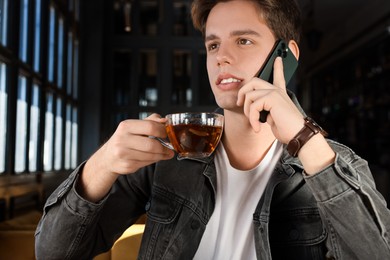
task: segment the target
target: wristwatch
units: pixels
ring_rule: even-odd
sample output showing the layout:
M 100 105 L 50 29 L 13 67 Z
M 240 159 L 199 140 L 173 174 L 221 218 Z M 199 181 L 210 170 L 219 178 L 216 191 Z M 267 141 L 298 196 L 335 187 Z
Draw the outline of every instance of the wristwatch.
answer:
M 319 133 L 326 137 L 328 135 L 326 131 L 321 128 L 314 120 L 309 117 L 305 117 L 307 118 L 304 118 L 304 125 L 302 129 L 296 134 L 292 140 L 290 140 L 287 146 L 287 150 L 290 155 L 294 157 L 297 157 L 298 153 L 305 143 L 315 135 Z

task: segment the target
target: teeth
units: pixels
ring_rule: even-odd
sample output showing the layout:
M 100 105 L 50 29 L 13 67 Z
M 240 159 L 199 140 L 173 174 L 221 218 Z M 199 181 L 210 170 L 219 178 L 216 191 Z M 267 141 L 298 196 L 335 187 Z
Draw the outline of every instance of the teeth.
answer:
M 221 82 L 221 84 L 227 83 L 240 82 L 242 81 L 234 78 L 226 78 L 228 79 L 223 79 Z

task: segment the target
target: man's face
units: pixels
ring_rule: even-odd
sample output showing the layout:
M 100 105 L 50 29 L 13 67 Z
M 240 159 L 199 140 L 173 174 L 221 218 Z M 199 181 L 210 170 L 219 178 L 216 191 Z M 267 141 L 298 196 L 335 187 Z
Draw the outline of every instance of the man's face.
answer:
M 218 105 L 222 108 L 230 110 L 242 109 L 236 106 L 238 90 L 252 78 L 253 78 L 260 68 L 271 50 L 276 40 L 272 32 L 265 23 L 254 3 L 250 1 L 244 1 L 236 0 L 217 4 L 211 11 L 206 24 L 205 37 L 205 44 L 207 52 L 207 69 L 211 87 Z

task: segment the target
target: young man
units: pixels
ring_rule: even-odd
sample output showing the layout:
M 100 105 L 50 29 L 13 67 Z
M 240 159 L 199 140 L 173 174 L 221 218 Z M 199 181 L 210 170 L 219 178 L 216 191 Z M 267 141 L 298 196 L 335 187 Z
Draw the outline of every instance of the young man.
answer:
M 207 67 L 211 88 L 218 104 L 224 111 L 225 125 L 223 138 L 214 154 L 203 160 L 176 160 L 174 153 L 147 136 L 165 137 L 164 120 L 155 114 L 144 120 L 126 120 L 120 124 L 111 139 L 74 172 L 46 201 L 45 213 L 36 231 L 36 250 L 38 259 L 87 259 L 110 248 L 116 239 L 143 214 L 147 213 L 147 221 L 139 256 L 140 259 L 374 259 L 390 259 L 390 213 L 382 196 L 377 192 L 367 163 L 346 147 L 324 138 L 318 126 L 305 116 L 293 96 L 287 94 L 283 72 L 283 65 L 279 57 L 274 64 L 274 85 L 254 77 L 277 39 L 284 39 L 298 59 L 299 11 L 294 0 L 237 0 L 227 1 L 195 0 L 192 13 L 195 26 L 204 33 L 207 56 Z M 259 123 L 259 113 L 262 109 L 269 111 L 266 123 Z M 294 146 L 291 142 L 295 137 L 304 141 L 304 146 Z

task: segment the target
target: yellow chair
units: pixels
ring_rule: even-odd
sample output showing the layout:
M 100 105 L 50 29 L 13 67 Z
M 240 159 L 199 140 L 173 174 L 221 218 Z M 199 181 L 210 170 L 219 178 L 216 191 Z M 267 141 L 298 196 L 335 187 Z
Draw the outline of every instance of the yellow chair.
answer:
M 34 231 L 24 231 L 20 230 L 8 231 L 4 231 L 0 230 L 0 259 L 10 259 L 25 260 L 29 259 L 34 260 L 35 258 L 34 241 Z
M 0 223 L 0 259 L 9 259 L 22 260 L 35 259 L 35 247 L 34 249 L 35 239 L 34 235 L 36 226 L 41 216 L 41 212 L 37 211 L 33 211 L 18 217 Z
M 35 259 L 35 251 L 34 249 L 35 239 L 34 235 L 37 224 L 41 216 L 40 212 L 34 211 L 19 217 L 0 223 L 0 259 L 9 259 L 22 260 Z M 138 254 L 145 225 L 143 224 L 134 224 L 125 231 L 119 239 L 115 242 L 113 246 L 108 252 L 101 254 L 94 258 L 94 260 L 125 260 L 137 259 Z M 142 218 L 141 221 L 136 223 L 144 223 Z
M 137 259 L 138 254 L 145 226 L 144 224 L 134 224 L 125 231 L 121 236 L 114 244 L 110 251 L 99 255 L 94 258 L 94 260 L 133 260 Z

